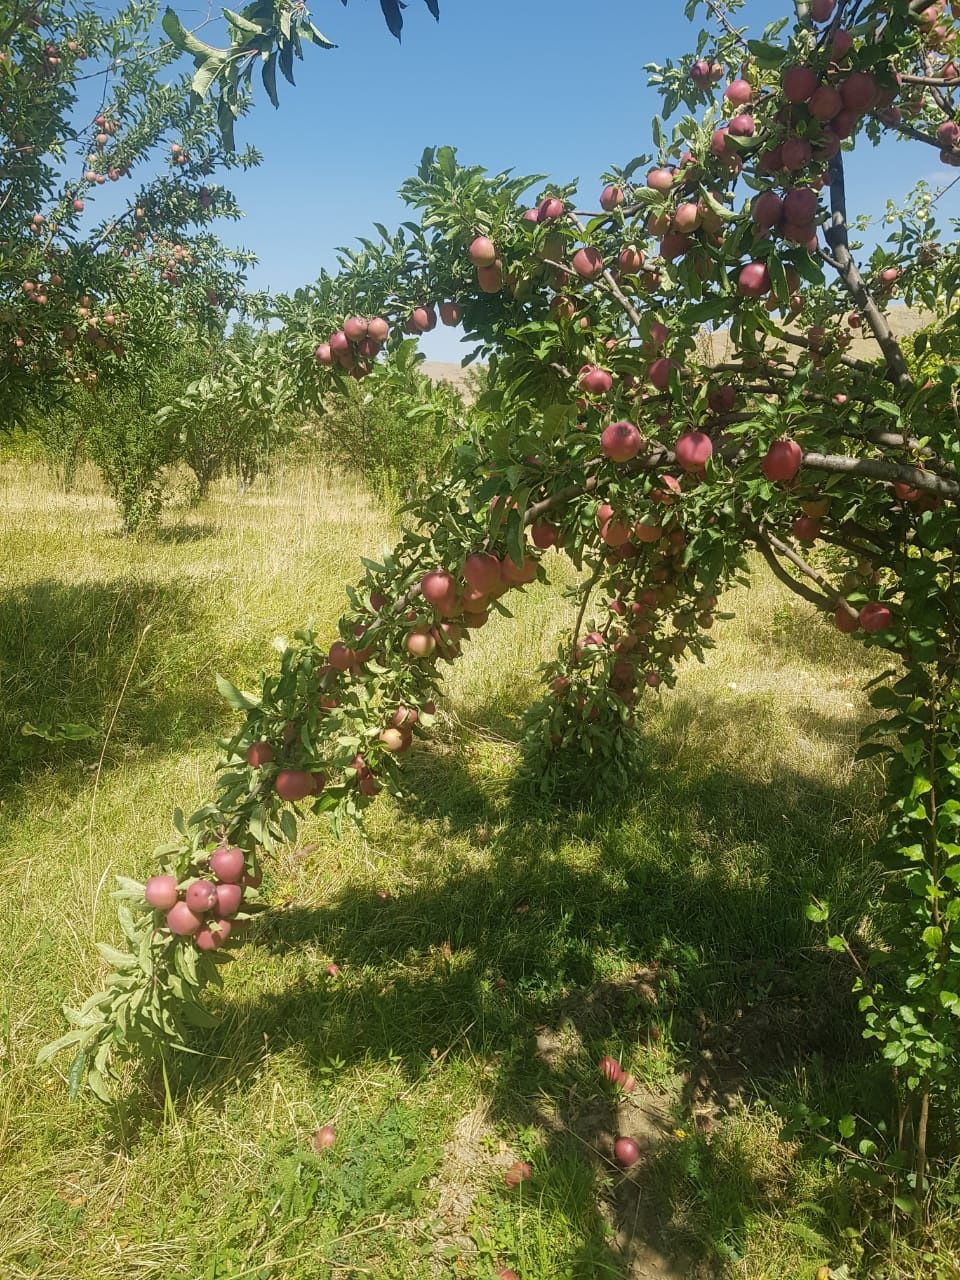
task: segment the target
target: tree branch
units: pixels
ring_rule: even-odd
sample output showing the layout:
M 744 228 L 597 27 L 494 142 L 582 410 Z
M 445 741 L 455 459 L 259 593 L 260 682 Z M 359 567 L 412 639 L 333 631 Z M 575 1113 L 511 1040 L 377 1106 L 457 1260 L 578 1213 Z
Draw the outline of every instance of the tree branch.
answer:
M 901 73 L 900 78 L 903 83 L 915 84 L 925 86 L 950 88 L 955 87 L 960 88 L 960 77 L 948 78 L 925 75 L 921 76 Z
M 840 278 L 865 318 L 883 353 L 893 380 L 900 389 L 906 391 L 913 391 L 913 383 L 901 349 L 884 315 L 869 292 L 850 253 L 848 240 L 844 172 L 841 152 L 830 161 L 831 221 L 825 233 L 837 261 Z
M 838 474 L 851 474 L 882 481 L 905 483 L 913 487 L 937 497 L 956 498 L 960 492 L 960 485 L 956 480 L 940 477 L 930 472 L 910 465 L 874 459 L 811 452 L 804 454 L 803 465 L 809 469 Z
M 832 606 L 827 598 L 800 583 L 784 569 L 768 540 L 759 528 L 747 526 L 762 555 L 776 578 L 796 594 L 824 611 L 829 611 Z
M 768 530 L 758 530 L 772 548 L 785 558 L 805 576 L 809 578 L 826 593 L 825 597 L 829 603 L 827 607 L 842 607 L 853 619 L 858 617 L 857 611 L 850 606 L 842 595 L 831 582 L 805 561 L 789 544 L 785 543 Z
M 583 596 L 576 620 L 571 639 L 570 653 L 567 664 L 568 670 L 572 670 L 576 662 L 576 653 L 579 636 L 588 603 L 593 589 L 605 569 L 602 559 L 583 588 Z
M 847 367 L 876 378 L 878 374 L 877 368 L 866 361 L 841 355 L 838 362 Z M 800 335 L 792 334 L 784 330 L 778 330 L 777 335 L 778 340 L 803 348 L 813 352 L 814 348 L 809 340 Z
M 880 115 L 874 112 L 874 117 L 885 127 L 896 131 L 905 136 L 924 143 L 935 148 L 938 152 L 946 150 L 950 151 L 955 155 L 960 155 L 960 148 L 944 148 L 942 143 L 934 135 L 927 133 L 901 121 L 896 123 L 890 123 L 882 119 Z

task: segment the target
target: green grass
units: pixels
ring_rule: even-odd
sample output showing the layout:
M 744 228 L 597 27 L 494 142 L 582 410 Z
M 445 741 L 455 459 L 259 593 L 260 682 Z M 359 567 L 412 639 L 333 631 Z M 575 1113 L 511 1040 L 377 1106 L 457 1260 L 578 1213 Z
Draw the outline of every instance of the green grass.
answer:
M 373 806 L 368 836 L 337 841 L 315 821 L 268 873 L 274 909 L 238 956 L 218 1004 L 223 1023 L 159 1085 L 133 1075 L 123 1104 L 112 1111 L 69 1098 L 60 1072 L 32 1065 L 39 1046 L 61 1032 L 60 1004 L 82 999 L 100 976 L 93 940 L 116 937 L 111 881 L 116 872 L 146 875 L 175 803 L 191 809 L 209 794 L 215 739 L 232 721 L 212 688 L 216 671 L 244 686 L 271 657 L 270 641 L 312 617 L 329 633 L 360 553 L 376 553 L 392 532 L 369 498 L 343 479 L 302 472 L 276 476 L 239 498 L 225 485 L 199 509 L 175 509 L 156 543 L 118 539 L 111 509 L 93 483 L 59 494 L 36 468 L 0 468 L 0 717 L 8 746 L 0 780 L 0 1277 L 39 1280 L 314 1280 L 318 1277 L 488 1277 L 507 1264 L 526 1280 L 713 1275 L 801 1280 L 823 1263 L 886 1276 L 957 1275 L 949 1220 L 938 1228 L 935 1269 L 907 1245 L 865 1263 L 855 1194 L 837 1171 L 778 1137 L 783 1110 L 796 1096 L 825 1109 L 858 1092 L 867 1059 L 849 992 L 851 974 L 803 914 L 811 894 L 829 897 L 841 916 L 857 919 L 871 891 L 878 788 L 871 766 L 851 763 L 869 670 L 861 653 L 758 572 L 755 588 L 723 603 L 739 610 L 704 668 L 692 663 L 677 691 L 643 702 L 644 768 L 616 807 L 555 810 L 516 790 L 518 719 L 536 691 L 535 669 L 570 619 L 555 588 L 531 589 L 513 619 L 485 629 L 450 676 L 440 732 L 408 761 L 409 797 Z M 617 1174 L 608 1158 L 614 1132 L 635 1132 L 651 1149 L 636 1177 Z M 18 735 L 22 722 L 92 724 L 94 739 L 60 745 Z M 616 1053 L 642 1085 L 631 1102 L 602 1088 L 595 1063 Z M 502 1173 L 517 1158 L 533 1163 L 535 1178 L 511 1192 Z M 323 1122 L 338 1126 L 336 1148 L 317 1155 L 311 1136 Z

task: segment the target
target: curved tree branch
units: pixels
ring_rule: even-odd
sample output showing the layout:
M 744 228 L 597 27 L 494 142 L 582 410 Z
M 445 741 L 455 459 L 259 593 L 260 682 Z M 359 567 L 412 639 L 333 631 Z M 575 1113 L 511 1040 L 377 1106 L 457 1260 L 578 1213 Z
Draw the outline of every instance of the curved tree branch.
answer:
M 796 594 L 818 608 L 828 612 L 834 606 L 826 597 L 807 587 L 787 572 L 778 559 L 768 539 L 760 529 L 748 525 L 747 528 L 761 553 L 776 578 Z

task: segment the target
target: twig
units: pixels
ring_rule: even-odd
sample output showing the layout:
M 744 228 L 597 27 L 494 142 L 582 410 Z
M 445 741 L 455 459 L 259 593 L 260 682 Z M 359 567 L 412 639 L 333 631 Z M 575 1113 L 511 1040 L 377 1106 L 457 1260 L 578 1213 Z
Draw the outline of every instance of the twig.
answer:
M 153 624 L 148 622 L 142 630 L 128 668 L 124 681 L 105 735 L 95 774 L 88 825 L 88 846 L 92 846 L 92 834 L 99 783 L 106 752 L 118 714 L 131 678 L 136 661 L 143 643 Z
M 707 5 L 717 22 L 745 49 L 749 52 L 749 46 L 743 35 L 733 25 L 719 0 L 706 0 Z
M 569 671 L 574 667 L 576 659 L 576 652 L 580 631 L 588 603 L 594 587 L 607 566 L 601 560 L 594 572 L 583 588 L 583 596 L 576 620 L 571 639 L 570 654 L 567 665 Z

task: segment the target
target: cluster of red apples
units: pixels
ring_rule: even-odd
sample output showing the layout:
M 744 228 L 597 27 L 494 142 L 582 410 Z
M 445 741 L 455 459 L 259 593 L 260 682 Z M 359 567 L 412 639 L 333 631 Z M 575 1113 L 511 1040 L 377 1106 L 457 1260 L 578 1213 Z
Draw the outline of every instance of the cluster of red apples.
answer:
M 200 951 L 216 951 L 230 939 L 232 933 L 242 928 L 247 921 L 235 919 L 244 903 L 244 889 L 258 887 L 262 878 L 258 871 L 248 873 L 244 851 L 240 848 L 223 845 L 214 850 L 207 860 L 207 873 L 190 877 L 179 884 L 176 876 L 168 873 L 152 876 L 144 887 L 144 899 L 148 905 L 163 916 L 164 921 L 171 934 L 179 938 L 190 938 Z
M 331 334 L 327 342 L 318 344 L 314 350 L 314 357 L 318 364 L 329 367 L 335 365 L 357 379 L 361 379 L 370 373 L 374 361 L 389 337 L 390 329 L 387 319 L 377 316 L 369 319 L 356 315 L 348 318 L 340 329 Z

